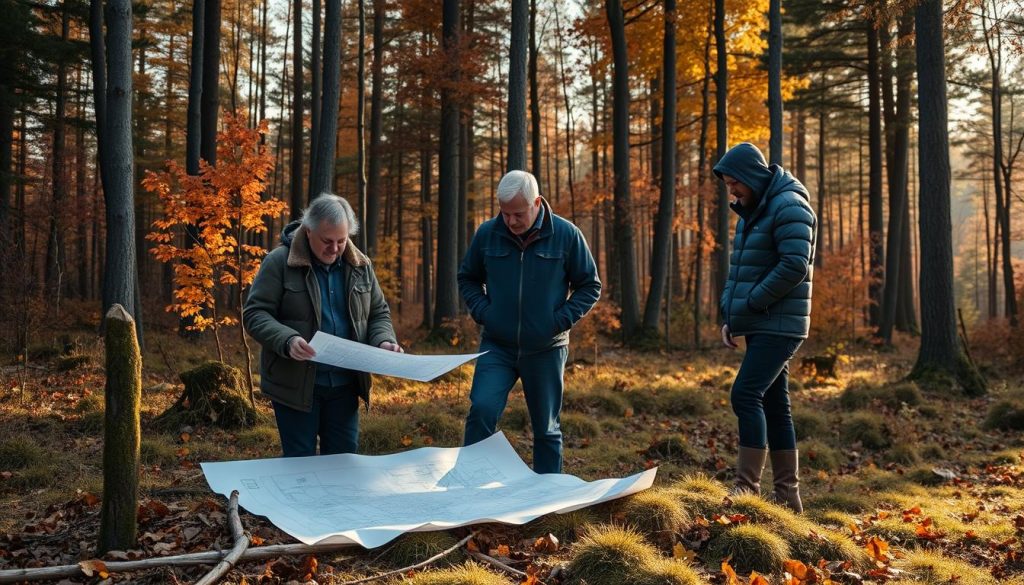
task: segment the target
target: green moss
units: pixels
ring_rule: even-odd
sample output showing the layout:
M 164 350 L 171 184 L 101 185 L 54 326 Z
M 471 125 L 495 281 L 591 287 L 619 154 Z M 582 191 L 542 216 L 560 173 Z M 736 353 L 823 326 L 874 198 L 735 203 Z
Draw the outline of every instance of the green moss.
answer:
M 261 450 L 270 447 L 277 447 L 279 440 L 279 436 L 277 430 L 270 426 L 259 426 L 239 432 L 236 436 L 235 442 L 240 448 Z
M 897 406 L 902 403 L 911 406 L 917 406 L 923 403 L 923 397 L 920 389 L 917 384 L 911 381 L 904 381 L 885 388 L 884 389 L 889 397 L 889 404 L 892 406 Z

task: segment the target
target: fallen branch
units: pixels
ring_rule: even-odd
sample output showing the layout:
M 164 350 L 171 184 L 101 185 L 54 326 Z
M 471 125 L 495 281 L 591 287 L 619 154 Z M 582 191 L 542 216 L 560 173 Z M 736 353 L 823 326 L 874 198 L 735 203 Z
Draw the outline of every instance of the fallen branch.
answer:
M 226 558 L 226 553 L 222 551 L 208 551 L 199 553 L 144 559 L 133 561 L 122 561 L 104 562 L 106 572 L 112 574 L 170 566 L 179 567 L 214 564 Z M 334 552 L 353 547 L 350 543 L 333 543 L 312 545 L 298 544 L 273 545 L 246 549 L 237 562 L 246 562 L 278 558 L 284 556 L 303 555 Z M 86 576 L 80 564 L 50 567 L 6 570 L 0 571 L 0 584 L 60 579 Z
M 235 490 L 231 494 L 228 507 L 228 522 L 234 542 L 232 550 L 209 572 L 203 578 L 196 582 L 196 585 L 212 585 L 216 583 L 233 568 L 249 546 L 250 542 L 249 536 L 245 534 L 239 517 L 238 506 L 239 491 Z
M 514 575 L 520 578 L 526 578 L 528 575 L 524 572 L 516 569 L 492 557 L 481 552 L 467 551 L 470 556 L 493 566 L 499 569 Z
M 378 575 L 342 583 L 341 585 L 357 585 L 374 581 L 394 575 L 407 573 L 409 571 L 421 568 L 433 563 L 442 558 L 450 554 L 464 545 L 478 533 L 475 531 L 470 534 L 454 545 L 443 551 L 421 562 L 410 566 L 379 574 Z

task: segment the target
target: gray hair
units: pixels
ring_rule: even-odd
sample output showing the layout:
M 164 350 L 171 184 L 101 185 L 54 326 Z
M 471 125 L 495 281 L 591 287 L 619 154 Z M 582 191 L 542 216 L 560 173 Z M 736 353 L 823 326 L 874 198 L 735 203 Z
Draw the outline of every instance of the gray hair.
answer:
M 533 204 L 539 195 L 539 187 L 536 179 L 531 173 L 520 170 L 513 170 L 504 175 L 500 181 L 497 188 L 497 196 L 500 202 L 508 202 L 520 195 L 525 199 L 528 204 Z
M 332 225 L 338 226 L 343 222 L 347 224 L 349 236 L 358 234 L 360 226 L 353 209 L 345 198 L 326 192 L 324 192 L 314 199 L 309 206 L 302 213 L 301 224 L 308 229 L 315 230 L 325 221 Z

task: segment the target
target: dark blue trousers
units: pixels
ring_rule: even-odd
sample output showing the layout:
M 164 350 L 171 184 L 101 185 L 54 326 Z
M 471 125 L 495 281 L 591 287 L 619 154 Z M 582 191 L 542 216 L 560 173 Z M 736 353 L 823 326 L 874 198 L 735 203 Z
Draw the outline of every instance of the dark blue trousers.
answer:
M 490 437 L 496 430 L 497 424 L 506 406 L 509 393 L 517 380 L 521 378 L 534 436 L 533 455 L 533 468 L 538 473 L 560 473 L 562 465 L 562 434 L 560 428 L 560 413 L 563 391 L 563 378 L 568 349 L 565 345 L 540 352 L 519 356 L 518 351 L 483 340 L 479 350 L 488 352 L 477 359 L 470 397 L 471 407 L 466 420 L 464 445 L 470 445 Z
M 358 448 L 359 398 L 356 389 L 352 386 L 333 388 L 315 385 L 312 409 L 307 413 L 273 401 L 273 405 L 284 457 L 316 456 L 318 437 L 321 455 L 344 453 L 356 453 Z
M 738 418 L 740 446 L 758 449 L 789 450 L 796 448 L 796 437 L 792 419 L 788 388 L 789 362 L 802 343 L 802 339 L 766 334 L 746 335 L 746 353 L 732 388 L 731 399 L 733 409 Z

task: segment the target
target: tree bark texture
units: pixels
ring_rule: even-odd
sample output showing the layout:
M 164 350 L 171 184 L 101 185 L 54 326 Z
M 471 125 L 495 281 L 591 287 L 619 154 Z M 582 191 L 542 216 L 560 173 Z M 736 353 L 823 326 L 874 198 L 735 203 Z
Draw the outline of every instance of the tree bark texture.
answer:
M 106 366 L 105 409 L 103 460 L 104 486 L 98 549 L 101 554 L 113 550 L 128 550 L 136 547 L 140 437 L 141 373 L 142 361 L 132 316 L 119 304 L 113 304 L 106 315 L 105 340 Z

